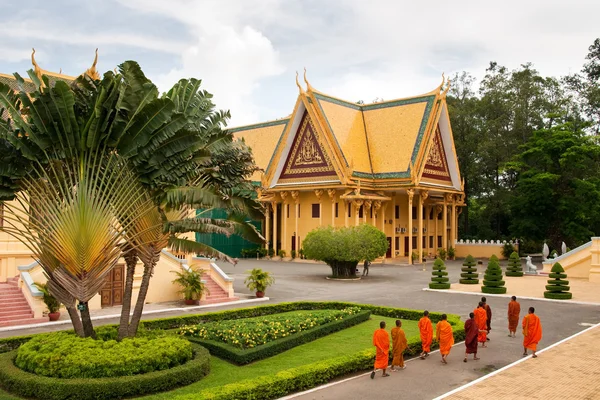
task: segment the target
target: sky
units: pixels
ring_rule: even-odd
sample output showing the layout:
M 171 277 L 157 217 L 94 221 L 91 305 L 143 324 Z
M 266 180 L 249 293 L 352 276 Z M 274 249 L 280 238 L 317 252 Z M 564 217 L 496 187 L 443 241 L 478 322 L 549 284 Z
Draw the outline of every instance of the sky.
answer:
M 508 0 L 501 2 L 461 1 L 339 0 L 31 0 L 24 2 L 0 0 L 0 73 L 26 72 L 31 66 L 31 48 L 36 48 L 36 60 L 42 69 L 76 76 L 91 66 L 95 49 L 99 48 L 98 70 L 102 72 L 113 69 L 125 60 L 136 60 L 150 79 L 164 92 L 180 79 L 192 77 L 203 79 L 203 87 L 213 94 L 217 108 L 231 110 L 230 127 L 285 117 L 291 113 L 298 93 L 294 75 L 306 68 L 309 82 L 316 90 L 347 100 L 369 103 L 377 98 L 388 100 L 429 92 L 440 84 L 442 71 L 448 76 L 465 70 L 481 80 L 490 61 L 496 61 L 512 70 L 529 61 L 544 76 L 562 76 L 580 71 L 589 47 L 600 34 L 597 21 L 600 10 L 600 1 Z

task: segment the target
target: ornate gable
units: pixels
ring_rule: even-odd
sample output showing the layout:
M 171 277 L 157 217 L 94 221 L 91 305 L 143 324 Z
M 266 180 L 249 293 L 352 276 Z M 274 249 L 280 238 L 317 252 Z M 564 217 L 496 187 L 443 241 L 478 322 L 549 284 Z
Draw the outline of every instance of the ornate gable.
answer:
M 313 182 L 317 180 L 330 180 L 338 178 L 329 155 L 325 149 L 316 132 L 316 128 L 306 110 L 303 115 L 277 183 L 292 183 Z
M 437 181 L 441 181 L 451 183 L 452 181 L 448 168 L 446 154 L 442 140 L 439 125 L 435 132 L 433 140 L 425 165 L 422 177 Z

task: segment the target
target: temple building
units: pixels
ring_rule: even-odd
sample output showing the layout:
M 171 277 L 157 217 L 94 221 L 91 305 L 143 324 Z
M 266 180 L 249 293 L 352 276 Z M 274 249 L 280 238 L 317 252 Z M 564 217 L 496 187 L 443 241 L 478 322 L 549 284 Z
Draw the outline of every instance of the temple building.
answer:
M 272 248 L 276 254 L 282 249 L 288 257 L 302 249 L 302 239 L 312 230 L 320 226 L 351 226 L 366 223 L 371 224 L 386 234 L 389 246 L 386 258 L 407 258 L 421 263 L 422 258 L 437 254 L 439 248 L 447 249 L 456 242 L 458 216 L 464 204 L 464 191 L 457 159 L 446 99 L 450 83 L 444 81 L 432 91 L 418 96 L 369 104 L 360 104 L 336 98 L 314 89 L 304 75 L 306 89 L 296 80 L 299 94 L 291 115 L 283 119 L 230 129 L 236 138 L 242 138 L 252 149 L 256 163 L 265 171 L 255 173 L 251 180 L 259 182 L 258 197 L 267 209 L 263 226 L 268 248 Z

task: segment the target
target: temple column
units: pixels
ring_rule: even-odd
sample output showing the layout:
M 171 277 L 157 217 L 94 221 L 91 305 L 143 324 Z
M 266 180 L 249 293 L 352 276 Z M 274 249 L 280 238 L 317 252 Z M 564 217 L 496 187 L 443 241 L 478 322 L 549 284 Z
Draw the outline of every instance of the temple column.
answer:
M 385 234 L 385 225 L 386 217 L 387 203 L 383 203 L 385 204 L 381 205 L 382 212 L 381 213 L 381 229 Z
M 265 203 L 266 214 L 265 221 L 265 248 L 268 252 L 270 240 L 270 203 Z
M 431 207 L 430 205 L 425 207 L 425 241 L 426 245 L 425 248 L 425 252 L 428 254 L 432 252 L 432 248 L 430 247 L 430 243 L 429 238 L 432 232 L 431 227 L 431 222 L 430 217 L 432 206 Z
M 374 202 L 372 206 L 373 208 L 373 226 L 377 228 L 377 215 L 378 211 L 381 207 L 381 201 L 378 200 Z M 383 232 L 383 225 L 382 223 L 382 229 L 381 229 Z M 383 217 L 382 220 L 383 222 Z
M 293 200 L 294 198 L 295 214 L 295 234 L 294 238 L 295 242 L 295 247 L 297 255 L 298 257 L 299 255 L 300 246 L 299 239 L 299 224 L 298 226 L 299 220 L 298 222 L 299 216 L 299 192 L 297 191 L 292 191 L 291 193 Z
M 408 244 L 408 252 L 409 264 L 413 264 L 412 257 L 413 246 L 412 245 L 412 227 L 413 223 L 412 216 L 412 205 L 414 193 L 414 189 L 409 189 L 407 190 L 408 200 L 408 233 L 409 237 Z
M 331 227 L 335 227 L 335 203 L 336 190 L 334 189 L 328 189 L 327 192 L 331 200 Z
M 355 226 L 358 226 L 359 224 L 359 212 L 360 208 L 363 204 L 363 201 L 361 200 L 355 200 L 351 203 L 354 205 L 355 209 Z M 363 211 L 363 218 L 364 216 L 364 209 Z
M 392 219 L 393 223 L 392 230 L 392 257 L 395 258 L 396 256 L 396 251 L 400 251 L 396 247 L 396 229 L 397 223 L 395 210 L 396 208 L 396 197 L 394 192 L 392 195 Z
M 456 244 L 457 236 L 456 227 L 457 227 L 456 198 L 453 194 L 452 196 L 452 215 L 451 236 L 451 247 L 454 247 L 455 242 Z
M 422 264 L 422 255 L 424 247 L 423 244 L 423 216 L 424 204 L 428 196 L 428 191 L 420 191 L 419 196 L 418 220 L 418 241 L 417 245 L 418 251 L 418 262 Z
M 277 221 L 278 216 L 277 215 L 278 208 L 278 204 L 275 200 L 272 204 L 273 212 L 273 243 L 274 255 L 277 256 L 277 242 L 278 236 L 277 238 L 278 229 L 277 225 L 278 219 Z
M 282 199 L 282 250 L 283 250 L 287 253 L 288 253 L 287 242 L 287 224 L 288 220 L 287 215 L 287 204 L 286 200 L 288 193 L 289 192 L 281 192 L 280 195 Z
M 447 196 L 444 196 L 443 213 L 443 229 L 442 233 L 443 237 L 443 249 L 447 251 L 448 247 L 447 236 Z
M 370 200 L 365 200 L 363 204 L 364 204 L 363 209 L 363 223 L 367 223 L 367 218 L 370 213 L 372 204 L 372 201 Z

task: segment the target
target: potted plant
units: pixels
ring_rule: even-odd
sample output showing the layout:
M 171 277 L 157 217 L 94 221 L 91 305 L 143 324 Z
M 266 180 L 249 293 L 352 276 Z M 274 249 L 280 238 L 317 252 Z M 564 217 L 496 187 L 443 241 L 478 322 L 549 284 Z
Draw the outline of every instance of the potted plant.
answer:
M 47 284 L 41 284 L 36 282 L 34 284 L 39 291 L 43 293 L 43 301 L 48 309 L 48 316 L 50 321 L 57 321 L 60 317 L 60 311 L 61 303 L 49 292 Z
M 286 257 L 286 251 L 281 249 L 278 252 L 279 257 L 283 259 L 284 258 Z
M 202 281 L 202 275 L 205 271 L 200 268 L 196 268 L 188 267 L 188 269 L 184 269 L 181 271 L 173 271 L 178 277 L 171 282 L 180 285 L 182 289 L 178 291 L 184 295 L 184 300 L 186 305 L 198 305 L 201 297 L 205 292 L 211 294 Z
M 448 248 L 447 255 L 449 259 L 454 260 L 455 256 L 455 250 L 452 246 Z
M 275 282 L 274 278 L 270 276 L 270 273 L 263 270 L 259 268 L 256 268 L 249 271 L 250 275 L 244 281 L 249 290 L 256 292 L 256 297 L 260 298 L 264 297 L 265 292 L 266 288 L 270 286 Z

